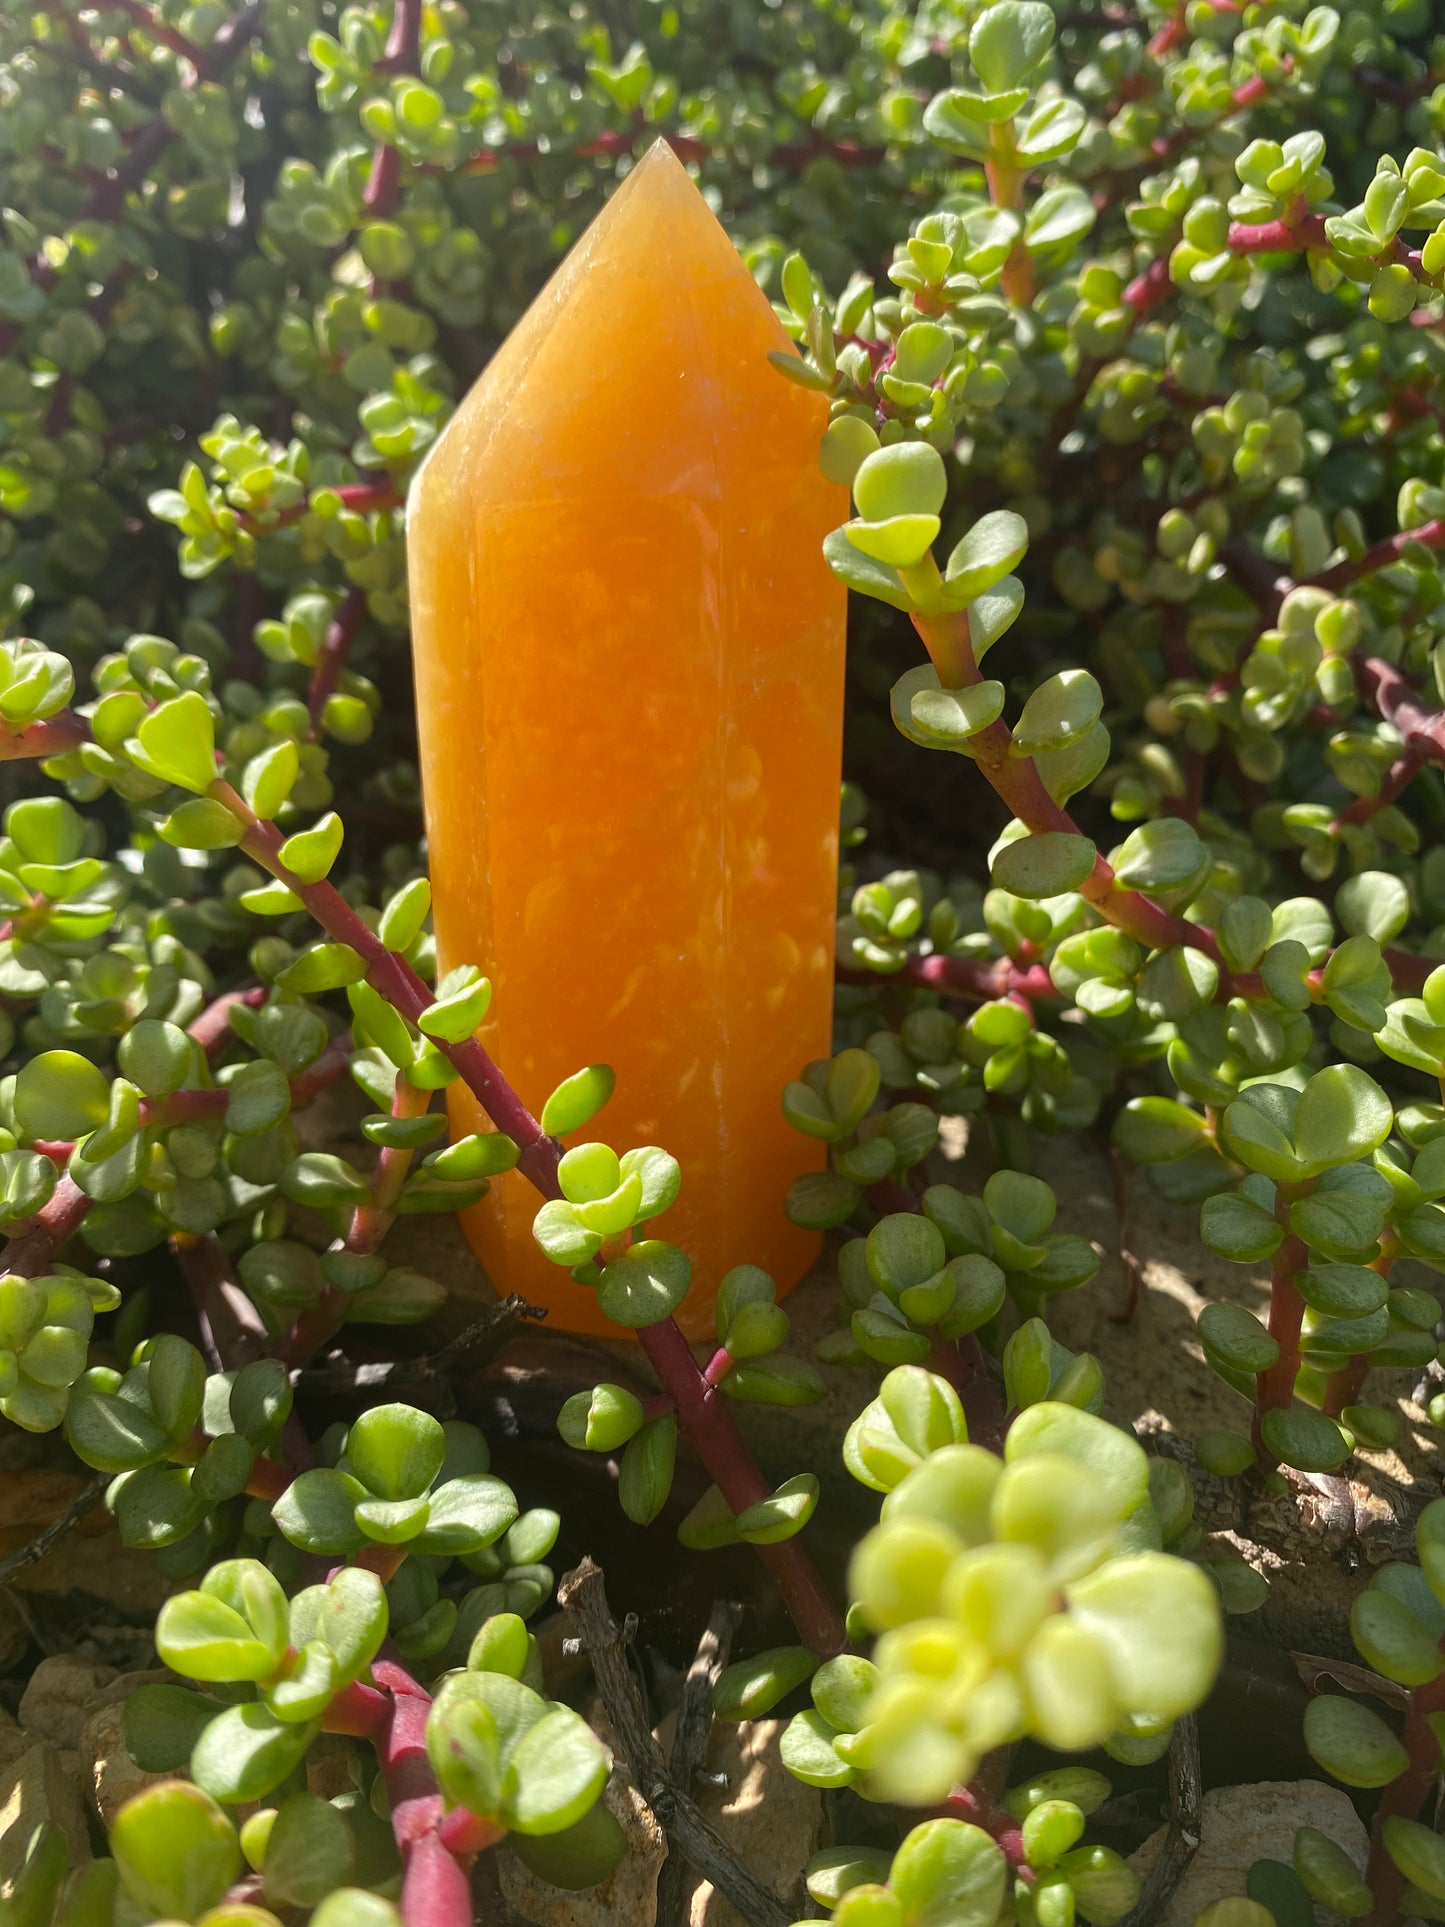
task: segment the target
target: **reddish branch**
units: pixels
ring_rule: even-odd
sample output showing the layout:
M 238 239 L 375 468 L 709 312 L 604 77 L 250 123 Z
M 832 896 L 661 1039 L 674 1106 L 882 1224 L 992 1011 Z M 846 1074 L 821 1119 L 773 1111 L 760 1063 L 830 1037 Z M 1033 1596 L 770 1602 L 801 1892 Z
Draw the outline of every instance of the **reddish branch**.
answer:
M 1275 1363 L 1257 1377 L 1251 1438 L 1259 1464 L 1271 1470 L 1278 1462 L 1263 1440 L 1262 1423 L 1266 1412 L 1286 1409 L 1291 1405 L 1300 1364 L 1300 1339 L 1305 1305 L 1295 1280 L 1310 1262 L 1308 1249 L 1298 1237 L 1288 1233 L 1278 1248 L 1273 1262 L 1268 1330 L 1280 1348 Z M 1287 1222 L 1289 1203 L 1312 1186 L 1295 1187 L 1280 1184 L 1275 1211 L 1283 1224 Z
M 387 1792 L 392 1829 L 403 1867 L 401 1910 L 408 1927 L 472 1927 L 470 1863 L 476 1852 L 501 1837 L 500 1831 L 462 1809 L 448 1811 L 426 1756 L 426 1727 L 432 1703 L 426 1691 L 393 1659 L 381 1658 L 371 1668 L 372 1685 L 353 1683 L 334 1699 L 323 1718 L 323 1731 L 367 1739 L 375 1748 Z
M 189 1289 L 202 1340 L 202 1346 L 213 1370 L 220 1371 L 247 1364 L 267 1354 L 270 1334 L 257 1308 L 236 1277 L 228 1256 L 213 1233 L 202 1237 L 174 1235 L 170 1244 Z
M 1005 1808 L 998 1806 L 976 1782 L 968 1786 L 955 1789 L 939 1811 L 941 1815 L 966 1821 L 980 1828 L 991 1836 L 1001 1849 L 1012 1871 L 1030 1879 L 1035 1878 L 1028 1866 L 1020 1823 Z
M 388 510 L 399 506 L 403 498 L 395 481 L 389 478 L 377 482 L 348 484 L 325 490 L 337 496 L 345 508 L 360 514 Z M 312 496 L 308 496 L 267 518 L 243 514 L 238 517 L 240 527 L 251 535 L 265 535 L 298 522 L 312 511 Z
M 772 1491 L 748 1450 L 727 1395 L 708 1383 L 677 1323 L 670 1318 L 639 1330 L 638 1338 L 657 1375 L 674 1399 L 678 1422 L 734 1515 L 769 1497 Z M 801 1639 L 815 1652 L 830 1657 L 844 1647 L 846 1637 L 835 1608 L 816 1571 L 794 1539 L 773 1545 L 757 1545 L 754 1549 L 775 1580 Z
M 268 993 L 263 986 L 251 986 L 222 993 L 208 1005 L 189 1027 L 188 1035 L 210 1057 L 224 1047 L 234 1035 L 231 1023 L 231 1012 L 238 1007 L 257 1009 L 265 1003 Z
M 422 7 L 422 0 L 396 0 L 391 30 L 379 70 L 389 75 L 416 74 L 419 70 L 419 53 Z M 365 207 L 372 216 L 383 217 L 394 211 L 400 197 L 401 155 L 395 145 L 383 144 L 377 148 L 363 198 Z
M 878 972 L 841 963 L 836 968 L 837 980 L 852 984 L 872 984 L 880 987 L 893 983 L 972 1001 L 984 1002 L 1015 995 L 1031 1000 L 1059 996 L 1044 964 L 1020 965 L 1005 957 L 986 961 L 971 958 L 909 955 L 897 971 Z
M 157 159 L 177 139 L 177 132 L 159 113 L 143 127 L 114 171 L 97 183 L 74 219 L 74 225 L 114 222 L 128 193 L 140 184 Z M 234 64 L 259 27 L 263 0 L 248 0 L 241 11 L 223 25 L 204 52 L 199 52 L 188 42 L 183 43 L 189 67 L 180 83 L 183 91 L 193 92 L 199 85 L 217 80 Z M 36 287 L 49 292 L 58 278 L 56 269 L 40 254 L 27 263 L 29 278 Z M 169 33 L 147 7 L 116 0 L 134 19 L 144 17 L 145 30 L 161 40 Z M 0 356 L 9 352 L 24 333 L 24 324 L 12 322 L 0 327 Z
M 1367 1876 L 1374 1903 L 1363 1927 L 1387 1927 L 1399 1918 L 1405 1883 L 1402 1873 L 1384 1846 L 1384 1825 L 1391 1816 L 1418 1819 L 1441 1769 L 1441 1748 L 1429 1721 L 1445 1711 L 1445 1671 L 1438 1678 L 1411 1691 L 1401 1739 L 1410 1762 L 1403 1773 L 1382 1790 L 1372 1825 L 1370 1857 Z
M 1080 838 L 1081 834 L 1071 816 L 1048 792 L 1032 758 L 1011 755 L 1012 731 L 1000 718 L 970 739 L 970 755 L 1013 816 L 1031 832 L 1054 832 Z M 1167 911 L 1142 894 L 1118 884 L 1113 869 L 1101 854 L 1077 890 L 1105 919 L 1154 950 L 1185 944 L 1201 951 L 1221 967 L 1221 984 L 1228 975 L 1212 931 Z M 974 657 L 967 612 L 937 616 L 914 615 L 913 622 L 926 646 L 944 688 L 956 689 L 976 685 L 982 678 Z
M 1229 228 L 1228 245 L 1232 252 L 1243 255 L 1311 251 L 1329 251 L 1331 247 L 1324 218 L 1307 212 L 1304 202 L 1300 200 L 1285 217 L 1257 224 L 1235 223 Z M 1408 268 L 1415 279 L 1433 290 L 1440 289 L 1441 278 L 1426 271 L 1421 251 L 1411 249 L 1397 236 L 1376 253 L 1365 258 L 1375 267 L 1398 265 Z
M 1308 214 L 1301 203 L 1300 210 L 1290 216 L 1262 223 L 1235 223 L 1229 228 L 1228 245 L 1231 252 L 1246 255 L 1281 252 L 1292 252 L 1330 248 L 1323 217 Z
M 327 701 L 337 686 L 366 613 L 367 601 L 365 590 L 353 586 L 327 631 L 313 674 L 308 697 L 308 703 L 313 735 L 318 734 Z
M 127 193 L 141 182 L 156 159 L 177 139 L 177 131 L 159 116 L 146 125 L 117 169 L 92 193 L 77 219 L 77 223 L 113 221 Z M 231 67 L 254 35 L 261 20 L 261 0 L 249 0 L 239 13 L 223 25 L 202 54 L 189 47 L 185 56 L 193 65 L 181 82 L 182 91 L 193 91 L 202 84 L 215 81 Z M 159 24 L 148 7 L 135 7 L 133 17 L 146 16 L 146 30 L 160 37 Z M 44 263 L 32 269 L 32 278 L 40 281 Z
M 1220 546 L 1219 557 L 1227 572 L 1258 607 L 1267 624 L 1274 622 L 1285 596 L 1295 585 L 1265 556 L 1241 538 L 1231 537 Z
M 1358 558 L 1347 559 L 1307 580 L 1303 586 L 1323 588 L 1333 593 L 1341 592 L 1356 582 L 1405 558 L 1409 550 L 1417 545 L 1436 553 L 1445 548 L 1445 519 L 1436 518 L 1416 528 L 1403 531 L 1374 545 Z
M 70 710 L 64 710 L 50 719 L 16 730 L 0 724 L 0 761 L 63 755 L 92 739 L 88 722 Z
M 27 1227 L 10 1238 L 0 1252 L 0 1272 L 31 1278 L 47 1275 L 59 1253 L 79 1227 L 92 1201 L 66 1174 L 60 1178 L 48 1203 L 29 1223 Z
M 1419 701 L 1419 695 L 1394 666 L 1379 658 L 1368 658 L 1357 665 L 1357 680 L 1362 693 L 1381 717 L 1398 732 L 1406 749 L 1421 761 L 1445 766 L 1445 712 L 1427 707 Z
M 79 1226 L 92 1201 L 66 1174 L 60 1178 L 49 1202 L 24 1231 L 13 1236 L 0 1253 L 0 1272 L 16 1272 L 26 1276 L 43 1275 Z M 161 1128 L 224 1114 L 231 1097 L 226 1088 L 185 1089 L 162 1099 L 141 1099 L 138 1112 L 138 1129 Z M 296 1108 L 308 1102 L 342 1075 L 350 1058 L 351 1039 L 347 1036 L 335 1040 L 312 1066 L 291 1081 L 291 1102 Z M 40 1143 L 33 1148 L 59 1164 L 74 1154 L 74 1143 Z
M 642 1346 L 675 1404 L 681 1427 L 735 1515 L 769 1495 L 770 1489 L 749 1454 L 729 1400 L 709 1387 L 679 1327 L 669 1319 L 638 1332 Z M 283 838 L 273 825 L 259 821 L 230 786 L 219 780 L 210 791 L 248 825 L 240 847 L 295 892 L 328 936 L 353 948 L 367 964 L 366 981 L 413 1025 L 431 1005 L 431 993 L 402 955 L 389 952 L 329 881 L 306 885 L 285 866 L 279 854 Z M 548 1199 L 562 1196 L 556 1173 L 562 1146 L 544 1132 L 479 1041 L 444 1045 L 448 1057 L 493 1123 L 520 1147 L 519 1171 Z M 847 1644 L 842 1622 L 803 1549 L 793 1540 L 756 1549 L 773 1576 L 803 1641 L 826 1658 Z
M 1425 759 L 1417 748 L 1412 747 L 1405 750 L 1390 766 L 1376 795 L 1358 797 L 1335 818 L 1330 828 L 1337 833 L 1344 826 L 1364 823 L 1394 802 L 1419 772 Z
M 382 1146 L 372 1179 L 370 1200 L 354 1210 L 350 1228 L 339 1248 L 354 1255 L 375 1254 L 393 1222 L 413 1153 L 400 1147 Z M 299 1317 L 279 1355 L 290 1366 L 306 1365 L 338 1331 L 346 1318 L 349 1294 L 327 1287 L 317 1304 Z M 394 1119 L 412 1119 L 426 1114 L 432 1093 L 413 1086 L 401 1072 L 397 1073 L 391 1114 Z
M 196 66 L 202 65 L 205 58 L 204 52 L 180 32 L 168 26 L 157 11 L 137 0 L 104 0 L 107 6 L 126 15 L 152 40 L 171 49 L 179 57 Z
M 1122 296 L 1123 304 L 1134 312 L 1136 316 L 1142 316 L 1167 300 L 1173 291 L 1167 255 L 1155 259 L 1146 270 L 1129 283 Z

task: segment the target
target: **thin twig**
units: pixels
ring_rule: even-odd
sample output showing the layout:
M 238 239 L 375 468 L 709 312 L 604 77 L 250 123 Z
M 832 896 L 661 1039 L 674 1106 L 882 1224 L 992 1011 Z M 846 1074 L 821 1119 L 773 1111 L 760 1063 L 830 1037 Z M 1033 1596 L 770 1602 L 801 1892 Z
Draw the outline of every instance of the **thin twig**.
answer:
M 713 1696 L 717 1681 L 727 1664 L 733 1638 L 743 1614 L 742 1604 L 732 1601 L 717 1601 L 685 1679 L 669 1766 L 676 1785 L 690 1792 L 698 1775 L 705 1769 L 713 1714 Z M 657 1888 L 656 1927 L 688 1927 L 692 1893 L 697 1881 L 694 1871 L 682 1853 L 672 1850 L 664 1864 Z
M 36 1538 L 0 1562 L 0 1585 L 7 1584 L 17 1573 L 38 1562 L 85 1516 L 99 1504 L 110 1481 L 110 1474 L 97 1474 L 86 1485 L 65 1510 Z
M 1202 1832 L 1202 1792 L 1198 1735 L 1195 1716 L 1189 1713 L 1176 1722 L 1168 1754 L 1170 1818 L 1164 1848 L 1145 1883 L 1138 1901 L 1119 1927 L 1153 1927 L 1163 1916 L 1200 1844 Z
M 371 1396 L 393 1391 L 401 1386 L 440 1380 L 461 1364 L 474 1367 L 496 1352 L 521 1320 L 543 1320 L 548 1314 L 516 1294 L 482 1309 L 478 1317 L 437 1352 L 419 1357 L 361 1364 L 337 1356 L 321 1366 L 302 1369 L 292 1375 L 297 1390 L 328 1395 L 345 1395 L 363 1392 Z
M 612 1617 L 606 1598 L 603 1571 L 588 1557 L 562 1579 L 557 1595 L 590 1657 L 607 1716 L 637 1788 L 677 1848 L 724 1897 L 750 1927 L 786 1927 L 796 1917 L 744 1863 L 674 1780 L 650 1728 L 638 1688 L 626 1660 L 623 1636 Z

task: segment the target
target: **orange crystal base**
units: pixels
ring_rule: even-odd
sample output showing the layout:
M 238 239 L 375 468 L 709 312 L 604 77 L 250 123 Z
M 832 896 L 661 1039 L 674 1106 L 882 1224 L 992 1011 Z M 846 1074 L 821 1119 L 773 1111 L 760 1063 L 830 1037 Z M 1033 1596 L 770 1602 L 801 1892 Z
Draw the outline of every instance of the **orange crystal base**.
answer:
M 806 1271 L 820 1243 L 783 1216 L 789 1181 L 823 1165 L 823 1149 L 794 1133 L 779 1112 L 782 1083 L 830 1047 L 845 594 L 822 563 L 820 541 L 847 514 L 844 492 L 821 479 L 815 456 L 826 404 L 773 371 L 765 355 L 788 344 L 768 304 L 680 163 L 659 142 L 590 228 L 471 391 L 419 474 L 408 515 L 414 646 L 435 920 L 442 967 L 476 961 L 496 986 L 483 1041 L 535 1113 L 562 1078 L 596 1060 L 616 1068 L 617 1093 L 581 1137 L 666 1147 L 683 1165 L 682 1196 L 654 1227 L 693 1259 L 693 1287 L 679 1317 L 689 1336 L 707 1335 L 717 1282 L 737 1262 L 761 1264 L 785 1291 Z M 495 1286 L 549 1307 L 556 1326 L 614 1334 L 589 1293 L 543 1257 L 529 1235 L 539 1199 L 510 1175 L 464 1221 Z M 449 1093 L 454 1131 L 486 1128 L 474 1099 L 460 1084 Z

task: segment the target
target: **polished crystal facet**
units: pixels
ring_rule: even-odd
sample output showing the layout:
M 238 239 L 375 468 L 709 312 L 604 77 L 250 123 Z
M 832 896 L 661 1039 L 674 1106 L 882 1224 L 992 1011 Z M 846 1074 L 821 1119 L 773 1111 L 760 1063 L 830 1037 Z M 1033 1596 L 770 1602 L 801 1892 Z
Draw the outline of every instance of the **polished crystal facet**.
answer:
M 409 528 L 414 645 L 435 919 L 442 966 L 476 961 L 496 985 L 484 1040 L 534 1111 L 563 1077 L 598 1059 L 616 1067 L 617 1094 L 586 1132 L 622 1148 L 657 1142 L 683 1163 L 682 1196 L 655 1228 L 693 1258 L 694 1284 L 681 1322 L 703 1333 L 718 1279 L 737 1262 L 759 1263 L 788 1288 L 808 1265 L 818 1243 L 784 1219 L 789 1180 L 822 1164 L 822 1148 L 793 1133 L 779 1113 L 782 1083 L 829 1049 L 845 598 L 820 557 L 821 537 L 847 515 L 843 492 L 821 480 L 815 459 L 826 403 L 782 378 L 766 359 L 787 341 L 766 300 L 681 164 L 660 142 L 635 169 L 501 348 L 428 458 L 412 493 Z M 467 1230 L 498 1288 L 550 1306 L 557 1325 L 606 1330 L 591 1296 L 532 1246 L 536 1194 L 509 1176 L 467 1218 Z M 478 1127 L 475 1104 L 459 1084 L 450 1093 L 456 1130 Z

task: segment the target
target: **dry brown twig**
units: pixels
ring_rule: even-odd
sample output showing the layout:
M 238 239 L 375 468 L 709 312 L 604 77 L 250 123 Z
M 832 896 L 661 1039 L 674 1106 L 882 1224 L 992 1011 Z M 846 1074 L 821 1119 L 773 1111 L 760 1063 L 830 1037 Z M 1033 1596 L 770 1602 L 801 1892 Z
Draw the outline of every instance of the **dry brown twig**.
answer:
M 588 1557 L 559 1583 L 557 1595 L 592 1663 L 599 1691 L 617 1743 L 638 1789 L 676 1848 L 724 1897 L 750 1927 L 788 1927 L 795 1916 L 745 1864 L 700 1811 L 688 1793 L 678 1785 L 653 1734 L 626 1655 L 626 1634 L 611 1617 L 602 1570 Z
M 689 1793 L 699 1774 L 705 1771 L 713 1716 L 713 1696 L 718 1679 L 728 1662 L 733 1638 L 744 1612 L 741 1603 L 721 1600 L 714 1607 L 684 1682 L 669 1767 L 675 1783 Z M 671 1850 L 661 1872 L 657 1894 L 657 1927 L 688 1927 L 691 1898 L 697 1878 L 685 1856 Z
M 1195 1715 L 1189 1714 L 1177 1720 L 1168 1753 L 1169 1823 L 1163 1851 L 1146 1880 L 1139 1900 L 1119 1927 L 1154 1927 L 1165 1913 L 1200 1844 L 1202 1833 L 1202 1789 L 1198 1733 Z

